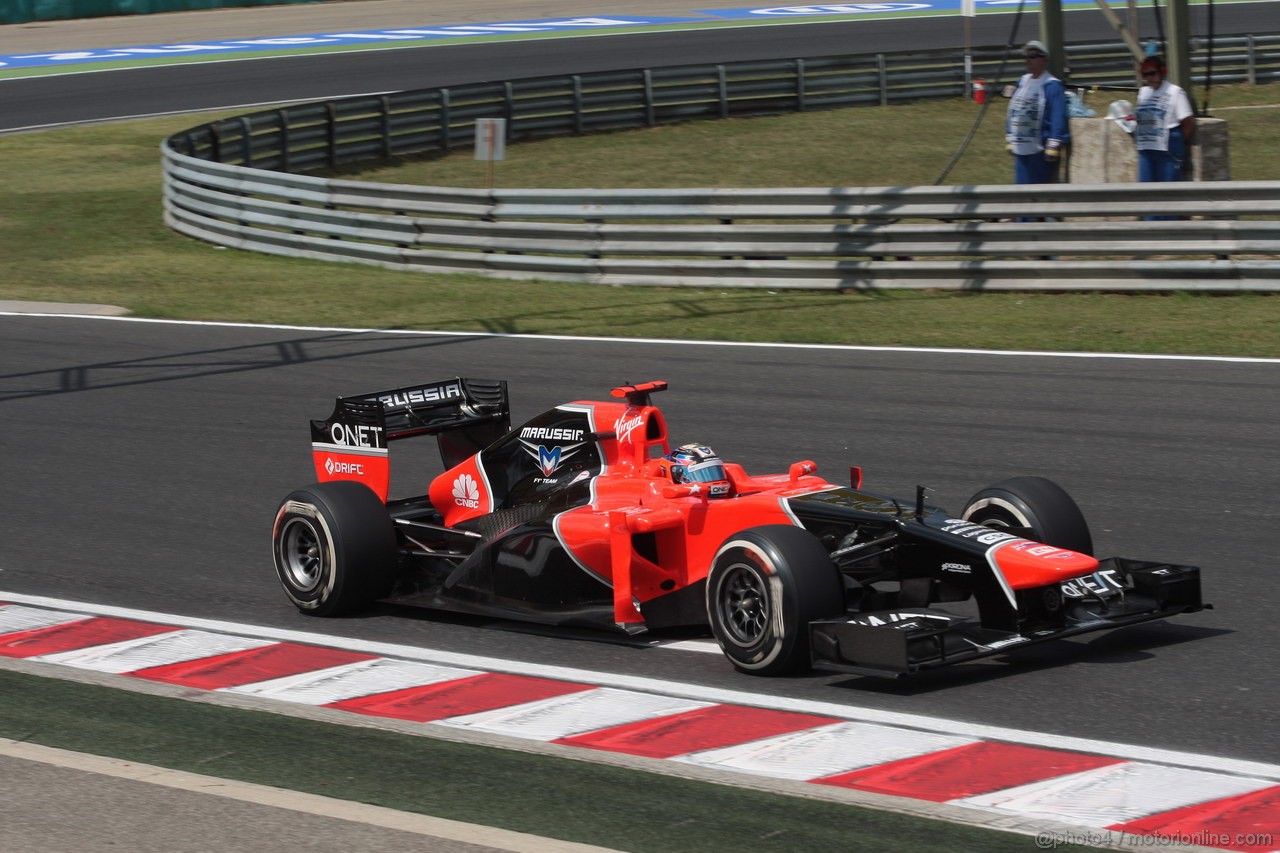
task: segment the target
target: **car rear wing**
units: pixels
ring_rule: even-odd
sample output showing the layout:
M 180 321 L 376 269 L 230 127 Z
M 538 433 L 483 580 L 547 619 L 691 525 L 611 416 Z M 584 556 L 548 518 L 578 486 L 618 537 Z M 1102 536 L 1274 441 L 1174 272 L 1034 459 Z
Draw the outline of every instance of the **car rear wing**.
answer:
M 354 480 L 365 483 L 387 501 L 390 479 L 388 448 L 391 441 L 425 435 L 436 435 L 445 468 L 450 468 L 497 439 L 511 428 L 507 385 L 506 381 L 458 378 L 339 398 L 329 419 L 311 421 L 313 459 L 319 481 Z

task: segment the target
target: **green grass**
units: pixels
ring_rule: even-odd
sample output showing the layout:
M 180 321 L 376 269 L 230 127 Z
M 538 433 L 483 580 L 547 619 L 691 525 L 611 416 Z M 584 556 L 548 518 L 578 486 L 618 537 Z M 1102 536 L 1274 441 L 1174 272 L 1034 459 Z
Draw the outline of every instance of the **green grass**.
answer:
M 936 101 L 904 106 L 862 108 L 722 121 L 704 121 L 589 137 L 562 137 L 507 147 L 507 160 L 495 164 L 496 184 L 514 187 L 812 187 L 921 185 L 934 183 L 980 108 L 964 101 Z M 446 158 L 362 171 L 361 179 L 402 183 L 484 187 L 484 164 L 473 161 L 470 149 Z M 947 182 L 955 185 L 1010 182 L 1011 166 L 1002 146 L 1003 101 L 989 109 L 980 138 Z
M 0 137 L 0 165 L 6 176 L 6 203 L 0 214 L 0 299 L 115 304 L 149 317 L 344 326 L 849 344 L 1280 356 L 1280 298 L 1266 295 L 966 294 L 939 292 L 849 293 L 599 286 L 544 282 L 504 282 L 477 277 L 436 275 L 272 257 L 214 247 L 173 234 L 162 222 L 158 142 L 169 133 L 206 121 L 210 116 L 184 116 Z M 808 186 L 929 184 L 940 174 L 979 109 L 968 101 L 949 101 L 687 125 L 512 145 L 496 176 L 503 186 Z M 1280 135 L 1280 108 L 1230 110 L 1235 105 L 1280 103 L 1280 86 L 1215 89 L 1214 113 L 1230 121 L 1234 178 L 1259 181 L 1280 175 L 1273 140 Z M 398 164 L 361 173 L 362 179 L 455 186 L 483 186 L 486 172 L 467 150 L 447 158 Z M 1000 147 L 1003 101 L 998 101 L 947 183 L 1005 183 L 1011 168 Z M 1089 102 L 1101 113 L 1112 96 L 1098 93 Z
M 929 185 L 937 181 L 982 108 L 967 101 L 950 100 L 721 121 L 695 122 L 592 137 L 561 137 L 507 148 L 508 160 L 496 164 L 496 184 L 513 187 L 800 187 Z M 1228 120 L 1231 138 L 1232 178 L 1243 181 L 1280 179 L 1280 158 L 1264 140 L 1280 133 L 1280 85 L 1258 87 L 1235 86 L 1215 89 L 1211 95 L 1216 117 Z M 1007 101 L 996 96 L 988 106 L 982 124 L 969 147 L 944 182 L 949 185 L 1011 183 L 1013 167 L 1004 151 L 1002 125 Z M 402 183 L 484 187 L 487 174 L 468 149 L 445 158 L 361 170 L 360 179 Z M 1118 93 L 1087 93 L 1085 102 L 1101 116 Z M 1237 109 L 1247 105 L 1272 108 Z
M 0 671 L 0 695 L 22 697 L 22 701 L 0 703 L 0 736 L 48 746 L 383 806 L 388 808 L 631 851 L 768 851 L 948 853 L 959 850 L 1020 853 L 1033 849 L 1032 838 L 811 799 L 704 783 L 605 765 L 442 741 L 361 727 L 335 725 Z M 1054 849 L 1075 852 L 1087 848 L 1064 844 Z

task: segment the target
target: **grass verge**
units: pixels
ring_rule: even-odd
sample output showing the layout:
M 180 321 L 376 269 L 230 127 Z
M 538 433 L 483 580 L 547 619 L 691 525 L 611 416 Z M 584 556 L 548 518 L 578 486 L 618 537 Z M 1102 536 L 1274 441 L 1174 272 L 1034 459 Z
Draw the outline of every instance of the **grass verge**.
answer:
M 273 257 L 212 247 L 174 234 L 162 222 L 158 143 L 167 134 L 206 120 L 206 116 L 183 116 L 0 137 L 0 163 L 6 174 L 6 207 L 0 214 L 0 299 L 116 304 L 148 317 L 323 325 L 526 333 L 1044 350 L 1112 351 L 1280 357 L 1280 297 L 1261 295 L 974 294 L 934 292 L 829 293 L 719 289 L 625 288 L 423 274 Z M 498 180 L 509 186 L 806 186 L 920 184 L 933 182 L 976 113 L 971 102 L 955 101 L 685 125 L 511 146 Z M 1280 160 L 1271 142 L 1280 132 L 1280 109 L 1229 109 L 1280 101 L 1280 86 L 1219 88 L 1214 103 L 1230 120 L 1237 179 L 1273 178 Z M 464 152 L 445 159 L 400 164 L 365 174 L 370 179 L 471 187 L 484 181 L 483 167 Z M 1008 181 L 1009 163 L 999 149 L 1001 105 L 997 106 L 949 179 L 952 184 Z M 1091 104 L 1105 112 L 1104 96 L 1094 95 Z
M 349 727 L 0 671 L 0 694 L 24 697 L 21 703 L 0 703 L 0 736 L 48 746 L 383 806 L 388 808 L 631 851 L 804 851 L 948 853 L 958 850 L 1022 853 L 1032 848 L 1032 838 L 834 803 L 705 783 L 605 765 L 435 740 L 362 727 Z M 1057 850 L 1076 851 L 1090 848 L 1062 845 Z

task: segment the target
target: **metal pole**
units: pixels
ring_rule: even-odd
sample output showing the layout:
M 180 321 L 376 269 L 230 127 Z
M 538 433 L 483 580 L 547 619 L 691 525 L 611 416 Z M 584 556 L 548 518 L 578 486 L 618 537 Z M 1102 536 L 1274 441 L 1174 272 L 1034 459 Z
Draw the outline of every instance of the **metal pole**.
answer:
M 1049 50 L 1048 68 L 1057 78 L 1065 80 L 1065 55 L 1061 0 L 1042 0 L 1040 14 L 1040 32 L 1041 40 Z
M 972 77 L 972 19 L 968 16 L 964 16 L 964 93 L 969 97 L 973 98 Z
M 1167 52 L 1168 78 L 1175 84 L 1190 92 L 1192 87 L 1190 37 L 1191 35 L 1187 0 L 1170 0 L 1166 8 Z

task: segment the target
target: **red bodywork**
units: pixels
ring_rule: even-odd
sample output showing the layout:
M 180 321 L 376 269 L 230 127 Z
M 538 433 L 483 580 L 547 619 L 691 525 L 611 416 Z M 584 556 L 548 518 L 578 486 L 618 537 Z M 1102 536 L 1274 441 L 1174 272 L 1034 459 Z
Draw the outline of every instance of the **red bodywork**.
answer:
M 756 525 L 797 523 L 786 507 L 785 498 L 836 487 L 811 473 L 817 468 L 813 462 L 797 463 L 789 475 L 751 477 L 738 465 L 725 465 L 733 487 L 730 497 L 711 499 L 698 484 L 673 484 L 660 461 L 671 450 L 665 420 L 659 407 L 624 402 L 576 401 L 561 408 L 586 411 L 604 457 L 603 471 L 593 479 L 593 501 L 558 515 L 555 530 L 563 547 L 581 567 L 609 582 L 614 590 L 614 620 L 622 626 L 644 623 L 635 605 L 705 579 L 717 549 L 732 534 Z M 493 511 L 493 501 L 475 456 L 435 477 L 427 494 L 450 527 Z M 634 534 L 652 534 L 664 565 L 647 560 L 632 547 Z M 663 389 L 666 382 L 614 389 L 615 398 Z M 476 484 L 475 497 L 459 495 L 458 483 Z
M 649 403 L 649 393 L 666 389 L 665 381 L 613 389 L 614 401 L 576 401 L 556 408 L 585 415 L 602 458 L 601 470 L 592 478 L 591 501 L 555 516 L 555 536 L 578 566 L 612 586 L 615 622 L 622 627 L 643 625 L 638 605 L 705 579 L 720 547 L 731 535 L 756 526 L 779 524 L 802 526 L 788 500 L 840 487 L 816 475 L 817 465 L 809 460 L 794 463 L 787 474 L 751 476 L 739 464 L 725 464 L 732 490 L 727 497 L 710 498 L 702 484 L 673 484 L 663 459 L 671 450 L 665 418 L 659 408 Z M 1100 565 L 1094 557 L 1007 536 L 987 550 L 987 559 L 1008 590 L 1036 587 L 1091 574 Z M 319 480 L 353 479 L 365 483 L 386 501 L 390 479 L 385 437 L 349 428 L 312 447 Z M 432 479 L 426 494 L 449 528 L 488 516 L 498 509 L 479 454 L 472 455 Z M 636 546 L 637 535 L 654 539 L 648 553 L 661 555 L 661 565 L 647 558 Z M 861 487 L 862 470 L 850 469 L 851 488 Z

